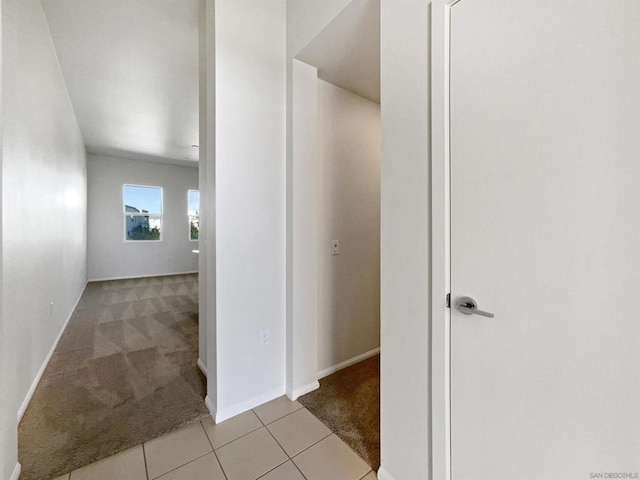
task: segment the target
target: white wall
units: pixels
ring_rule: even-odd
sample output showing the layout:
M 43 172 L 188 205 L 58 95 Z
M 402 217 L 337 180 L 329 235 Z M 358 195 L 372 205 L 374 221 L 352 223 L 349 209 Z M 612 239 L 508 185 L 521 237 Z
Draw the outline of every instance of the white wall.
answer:
M 285 375 L 285 129 L 286 84 L 285 0 L 217 0 L 215 6 L 215 81 L 216 101 L 215 131 L 216 135 L 215 171 L 216 301 L 217 348 L 215 366 L 217 373 L 217 391 L 208 386 L 209 406 L 217 408 L 216 419 L 222 420 L 284 393 Z M 270 344 L 260 345 L 260 330 L 270 330 Z
M 7 454 L 6 438 L 10 428 L 7 424 L 8 416 L 5 411 L 0 411 L 0 475 L 6 474 L 13 459 L 12 456 Z M 4 330 L 3 311 L 2 304 L 0 304 L 0 405 L 6 405 L 8 396 L 8 384 L 5 383 L 5 375 L 3 365 L 3 346 Z M 3 189 L 2 185 L 3 171 L 2 167 L 3 163 L 3 128 L 4 122 L 0 120 L 0 258 L 2 258 L 3 247 L 2 210 L 2 193 Z M 3 119 L 3 98 L 4 94 L 3 81 L 4 62 L 0 53 L 0 119 Z M 0 52 L 3 52 L 4 37 L 3 32 L 3 18 L 4 0 L 0 0 Z M 3 295 L 3 272 L 2 263 L 0 260 L 0 300 Z
M 6 437 L 9 430 L 7 423 L 7 415 L 4 410 L 0 410 L 0 475 L 5 475 L 9 469 L 8 465 L 12 463 L 12 455 L 7 455 Z M 2 304 L 0 302 L 0 405 L 6 405 L 7 392 L 9 387 L 5 382 L 5 375 L 3 365 L 3 354 L 4 322 Z M 3 144 L 4 122 L 0 121 L 0 225 L 2 225 L 2 180 L 3 176 L 2 172 L 2 168 L 4 153 Z M 4 119 L 3 106 L 4 91 L 2 79 L 4 68 L 4 63 L 0 54 L 0 119 Z M 3 32 L 4 14 L 3 0 L 0 0 L 0 52 L 3 52 L 4 38 Z M 3 281 L 2 266 L 2 262 L 0 262 L 0 301 L 2 301 L 3 291 L 2 285 Z M 3 240 L 2 229 L 0 226 L 0 258 L 2 258 L 3 246 L 2 248 Z
M 3 235 L 2 254 L 3 280 L 2 379 L 3 401 L 1 410 L 4 446 L 1 478 L 9 479 L 17 461 L 17 414 L 82 291 L 86 281 L 86 158 L 80 132 L 59 67 L 40 2 L 36 0 L 3 0 L 2 64 L 3 77 L 2 200 Z
M 431 210 L 430 167 L 430 70 L 429 66 L 430 0 L 381 0 L 381 89 L 382 153 L 381 232 L 381 468 L 378 478 L 400 480 L 430 477 L 430 379 L 431 243 L 430 220 Z
M 215 61 L 207 61 L 208 55 L 215 55 L 215 23 L 214 19 L 215 9 L 214 0 L 200 0 L 199 37 L 199 168 L 200 204 L 200 230 L 198 266 L 199 272 L 199 354 L 198 365 L 204 370 L 212 389 L 215 390 L 217 382 L 215 368 L 208 370 L 209 356 L 213 359 L 211 363 L 215 365 L 216 351 L 208 348 L 215 345 L 216 332 L 215 319 L 215 197 L 214 189 L 215 185 Z
M 198 257 L 191 251 L 198 248 L 198 242 L 189 240 L 189 226 L 187 212 L 187 191 L 198 189 L 198 172 L 196 168 L 94 155 L 88 155 L 88 279 L 93 280 L 193 272 L 198 270 Z M 163 214 L 160 242 L 124 242 L 123 184 L 147 185 L 163 187 Z
M 287 44 L 287 49 L 289 58 L 294 58 L 299 53 L 348 5 L 350 4 L 352 0 L 324 0 L 320 1 L 300 0 L 287 0 L 287 36 L 286 40 Z
M 216 84 L 216 176 L 217 336 L 214 342 L 216 368 L 219 376 L 216 391 L 209 382 L 208 393 L 211 406 L 218 409 L 218 421 L 284 391 L 284 357 L 285 273 L 288 316 L 292 314 L 293 290 L 292 263 L 293 239 L 291 202 L 287 202 L 286 223 L 287 240 L 285 272 L 285 149 L 284 74 L 286 70 L 287 200 L 291 200 L 293 156 L 292 115 L 293 106 L 292 69 L 294 55 L 349 2 L 329 2 L 287 1 L 286 56 L 285 45 L 284 5 L 277 1 L 244 1 L 220 0 L 216 3 L 216 79 L 206 80 Z M 429 464 L 430 287 L 429 92 L 429 2 L 425 0 L 382 0 L 382 139 L 381 204 L 382 462 L 381 475 L 395 479 L 429 478 Z M 259 330 L 271 329 L 271 344 L 259 346 Z M 288 334 L 296 334 L 296 319 L 287 318 Z
M 322 371 L 378 348 L 380 339 L 380 163 L 381 149 L 380 126 L 380 106 L 370 101 L 324 81 L 318 79 L 318 239 L 318 370 Z M 335 239 L 339 241 L 339 256 L 332 255 L 331 242 Z
M 317 206 L 317 144 L 318 72 L 316 68 L 294 59 L 292 71 L 292 85 L 293 107 L 291 111 L 292 161 L 287 168 L 287 312 L 286 393 L 292 399 L 318 388 L 318 343 L 317 339 L 318 293 L 318 257 L 317 253 L 318 235 Z
M 318 387 L 317 376 L 318 369 L 317 340 L 317 300 L 318 286 L 317 263 L 317 222 L 310 220 L 308 212 L 316 212 L 315 161 L 317 108 L 317 69 L 294 58 L 351 0 L 325 0 L 321 2 L 311 2 L 307 0 L 286 0 L 286 80 L 287 84 L 286 99 L 286 136 L 287 140 L 286 165 L 286 354 L 287 361 L 286 386 L 287 395 L 293 399 Z

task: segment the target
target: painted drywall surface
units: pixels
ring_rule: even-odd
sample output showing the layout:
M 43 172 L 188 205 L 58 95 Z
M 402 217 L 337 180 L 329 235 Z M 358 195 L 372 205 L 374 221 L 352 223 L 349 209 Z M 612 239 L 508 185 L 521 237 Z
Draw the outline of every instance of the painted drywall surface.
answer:
M 285 376 L 285 195 L 286 13 L 284 0 L 220 0 L 215 2 L 215 19 L 216 151 L 215 155 L 216 281 L 217 362 L 215 367 L 218 373 L 217 398 L 211 398 L 220 418 L 250 408 L 254 402 L 264 401 L 271 395 L 284 394 Z M 260 330 L 270 330 L 269 344 L 260 345 Z
M 380 106 L 322 80 L 318 80 L 318 238 L 318 366 L 321 371 L 379 347 L 380 333 L 380 161 L 381 149 L 380 126 Z M 332 255 L 332 240 L 339 240 L 339 255 Z
M 201 233 L 199 267 L 199 274 L 202 281 L 199 286 L 200 300 L 200 350 L 199 359 L 207 371 L 207 391 L 209 396 L 207 404 L 215 407 L 211 400 L 217 401 L 217 351 L 216 296 L 216 249 L 215 166 L 215 60 L 215 0 L 201 0 L 200 47 L 200 161 L 199 175 L 201 198 Z
M 286 36 L 288 54 L 289 58 L 293 58 L 315 38 L 352 0 L 324 0 L 320 1 L 300 0 L 286 0 L 287 28 L 287 38 Z
M 291 237 L 292 249 L 290 279 L 292 290 L 290 318 L 295 319 L 297 323 L 287 322 L 287 395 L 293 399 L 319 387 L 317 376 L 318 369 L 317 312 L 318 298 L 318 257 L 317 253 L 318 235 L 317 204 L 316 193 L 318 188 L 317 171 L 317 141 L 318 73 L 316 68 L 294 59 L 292 76 L 293 110 L 292 108 L 293 160 L 294 166 L 288 174 L 292 194 L 289 207 L 291 211 L 293 236 Z
M 198 189 L 198 170 L 194 168 L 92 155 L 88 155 L 88 280 L 134 277 L 198 271 L 198 257 L 191 251 L 198 248 L 198 242 L 189 240 L 189 232 L 187 210 L 187 191 Z M 163 211 L 161 241 L 139 242 L 124 241 L 123 184 L 158 186 L 163 188 Z
M 215 11 L 212 0 L 200 0 L 199 5 L 199 167 L 198 175 L 200 195 L 200 230 L 198 264 L 199 278 L 199 365 L 207 371 L 206 376 L 212 375 L 210 381 L 215 385 L 215 369 L 208 373 L 208 334 L 215 335 L 215 318 L 209 319 L 208 312 L 215 316 L 215 198 L 214 192 L 215 178 L 209 181 L 207 176 L 215 174 L 215 107 L 214 82 L 208 83 L 207 78 L 214 78 L 215 61 L 207 62 L 208 53 L 214 56 L 215 48 L 214 15 Z M 211 194 L 209 190 L 208 185 L 211 185 Z M 211 123 L 211 131 L 207 130 Z M 208 234 L 209 229 L 214 234 Z M 209 323 L 213 323 L 210 329 Z
M 207 199 L 206 177 L 207 169 L 207 147 L 206 143 L 207 133 L 207 41 L 206 3 L 204 0 L 199 0 L 198 46 L 199 66 L 198 76 L 199 86 L 199 152 L 199 165 L 198 176 L 200 196 L 200 225 L 198 262 L 199 278 L 199 299 L 205 299 L 207 290 L 207 271 L 206 266 L 208 245 L 207 247 L 206 222 L 205 215 Z M 206 369 L 207 361 L 207 302 L 202 300 L 199 304 L 199 355 L 198 360 L 201 366 Z
M 0 405 L 6 405 L 7 401 L 8 386 L 5 382 L 5 374 L 3 368 L 3 356 L 4 348 L 2 344 L 4 336 L 3 308 L 0 304 Z M 8 431 L 6 426 L 7 416 L 6 412 L 0 409 L 0 475 L 5 475 L 8 469 L 5 465 L 9 456 L 5 454 L 5 438 Z M 3 247 L 2 210 L 2 180 L 3 176 L 2 172 L 3 154 L 3 122 L 0 120 L 0 259 L 2 258 Z M 0 119 L 3 118 L 3 85 L 2 74 L 4 66 L 0 56 Z M 0 0 L 0 52 L 2 52 L 4 43 L 3 30 L 3 0 Z M 3 273 L 2 262 L 0 261 L 0 299 L 2 298 L 3 292 Z
M 380 0 L 358 0 L 352 2 L 345 8 L 301 51 L 296 55 L 297 59 L 318 68 L 320 78 L 326 81 L 372 101 L 380 104 L 380 64 L 379 60 L 380 47 Z
M 2 191 L 3 243 L 2 247 L 3 285 L 2 377 L 5 396 L 1 410 L 5 448 L 1 478 L 9 479 L 17 461 L 17 413 L 41 367 L 82 291 L 86 281 L 86 162 L 84 146 L 51 40 L 40 2 L 36 0 L 3 0 L 3 90 Z
M 302 393 L 316 387 L 317 365 L 317 272 L 307 272 L 299 259 L 307 255 L 315 255 L 317 238 L 317 224 L 310 224 L 297 214 L 296 210 L 314 209 L 317 202 L 315 190 L 301 188 L 299 181 L 304 177 L 297 174 L 305 171 L 304 161 L 307 155 L 294 155 L 294 143 L 298 142 L 296 148 L 297 153 L 308 151 L 316 147 L 310 145 L 308 135 L 298 135 L 307 131 L 308 126 L 298 124 L 294 130 L 294 117 L 314 118 L 318 106 L 305 102 L 294 110 L 294 89 L 317 89 L 317 82 L 308 75 L 309 71 L 298 61 L 296 77 L 294 73 L 295 55 L 299 52 L 349 4 L 351 0 L 327 0 L 320 2 L 304 0 L 286 0 L 286 40 L 287 44 L 286 61 L 286 240 L 286 360 L 287 365 L 286 382 L 286 391 L 291 399 Z
M 381 0 L 381 120 L 382 124 L 381 219 L 381 470 L 397 480 L 429 478 L 430 458 L 430 293 L 431 289 L 430 234 L 430 96 L 429 37 L 430 33 L 429 0 Z

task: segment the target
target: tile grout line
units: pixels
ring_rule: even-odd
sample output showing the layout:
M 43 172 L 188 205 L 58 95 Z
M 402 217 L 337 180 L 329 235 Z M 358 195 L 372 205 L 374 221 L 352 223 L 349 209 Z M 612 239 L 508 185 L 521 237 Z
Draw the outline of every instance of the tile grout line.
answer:
M 291 460 L 291 458 L 284 448 L 282 446 L 275 437 L 272 432 L 268 429 L 266 425 L 263 427 L 267 432 L 274 440 L 279 447 L 284 452 L 287 459 L 283 462 L 280 463 L 267 472 L 260 476 L 256 480 L 266 475 L 282 465 Z
M 245 433 L 238 437 L 223 444 L 218 446 L 219 447 L 214 447 L 210 439 L 209 440 L 212 446 L 213 450 L 219 449 L 228 445 L 246 436 L 251 434 L 260 429 L 265 427 L 266 426 L 262 423 L 262 425 L 250 431 Z M 205 428 L 205 435 L 206 433 L 206 429 L 203 424 L 203 428 Z M 262 422 L 259 417 L 257 418 Z M 207 438 L 209 438 L 208 435 L 207 433 Z M 216 425 L 215 422 L 214 425 Z
M 255 412 L 252 408 L 250 411 L 257 417 L 261 424 L 260 426 L 248 432 L 247 432 L 236 438 L 216 447 L 214 447 L 212 443 L 207 434 L 208 439 L 211 444 L 214 451 L 221 448 L 225 447 L 255 432 L 262 428 L 266 428 L 268 430 L 268 426 L 290 415 L 299 411 L 305 407 L 303 407 L 293 412 L 291 412 L 267 424 L 266 425 Z M 206 433 L 206 427 L 205 429 L 205 435 Z
M 250 410 L 260 422 L 261 426 L 234 439 L 216 448 L 219 449 L 220 449 L 237 441 L 263 428 L 266 430 L 269 435 L 270 435 L 285 454 L 287 458 L 284 462 L 280 463 L 255 479 L 256 480 L 262 478 L 289 461 L 293 464 L 299 472 L 299 469 L 290 456 L 267 427 L 268 426 L 288 416 L 301 410 L 306 407 L 301 405 L 301 407 L 278 418 L 267 424 L 260 417 L 254 409 Z M 211 441 L 201 420 L 200 421 L 202 426 L 220 466 L 226 479 L 228 478 L 220 461 Z M 305 476 L 300 472 L 304 479 L 307 480 Z
M 199 421 L 204 431 L 208 441 L 211 446 L 214 456 L 218 464 L 219 465 L 225 479 L 228 479 L 228 477 L 221 462 L 216 453 L 212 442 L 203 423 L 201 418 Z M 232 442 L 227 442 L 230 443 Z
M 199 419 L 198 421 L 204 431 L 206 437 L 212 449 L 213 452 L 215 449 L 212 442 L 211 441 L 204 425 L 202 422 L 202 419 Z
M 243 434 L 235 439 L 227 442 L 217 447 L 214 447 L 214 450 L 216 450 L 227 446 L 259 430 L 262 428 L 265 428 L 265 426 L 261 426 L 259 427 L 254 429 L 244 434 Z
M 309 449 L 321 442 L 332 435 L 336 435 L 336 437 L 340 440 L 352 451 L 361 459 L 364 461 L 360 455 L 347 444 L 327 425 L 323 422 L 311 412 L 303 405 L 301 403 L 302 407 L 302 408 L 288 414 L 280 418 L 284 418 L 302 409 L 307 409 L 308 412 L 321 423 L 330 431 L 330 433 L 316 442 L 302 450 L 290 458 L 295 466 L 298 467 L 293 458 L 298 456 Z M 357 480 L 361 480 L 369 474 L 369 473 L 375 471 L 367 464 L 370 468 L 368 472 L 362 477 Z M 268 424 L 270 425 L 281 419 L 279 419 L 272 422 Z M 299 467 L 298 470 L 300 470 Z M 266 424 L 265 427 L 267 426 Z M 377 478 L 377 473 L 376 476 Z
M 291 458 L 292 462 L 295 456 L 296 457 L 300 455 L 308 450 L 326 439 L 332 435 L 336 435 L 335 434 L 331 429 L 329 434 L 323 437 L 311 445 L 302 450 L 296 454 Z
M 207 453 L 200 455 L 197 457 L 166 472 L 157 477 L 152 478 L 154 479 L 149 478 L 148 480 L 159 480 L 163 477 L 195 461 L 200 459 L 209 454 L 213 452 L 207 452 Z
M 217 454 L 214 448 L 213 453 L 215 458 L 220 468 L 225 479 L 226 480 L 228 480 L 228 477 Z
M 299 466 L 295 463 L 293 459 L 291 459 L 291 462 L 294 466 L 299 472 L 304 479 L 307 480 L 307 478 L 301 470 Z
M 301 404 L 300 403 L 301 407 L 278 418 L 268 423 L 264 423 L 264 422 L 252 408 L 252 410 L 254 413 L 259 419 L 265 427 L 274 423 L 301 410 L 307 408 L 303 405 Z
M 147 480 L 150 480 L 149 475 L 148 467 L 147 463 L 145 446 L 145 442 L 143 442 L 142 445 L 143 457 L 145 468 L 145 472 Z
M 271 431 L 265 426 L 265 429 L 274 440 L 276 443 L 281 449 L 285 454 L 287 458 L 287 461 L 292 459 L 290 455 L 288 453 L 283 447 L 280 443 L 275 437 Z M 285 463 L 287 462 L 282 462 Z
M 304 479 L 308 479 L 307 478 L 297 465 L 293 458 L 298 455 L 302 453 L 333 434 L 333 432 L 329 429 L 330 433 L 316 442 L 292 456 L 290 456 L 270 430 L 269 430 L 265 424 L 265 427 L 266 430 L 285 453 L 289 459 L 286 461 L 291 461 L 291 462 L 299 472 L 300 472 Z M 280 418 L 284 418 L 289 415 L 286 415 Z M 281 464 L 274 468 L 274 469 L 278 467 L 283 464 Z M 276 422 L 274 420 L 271 424 Z M 302 410 L 299 409 L 295 411 Z
M 294 465 L 298 469 L 305 479 L 307 478 L 303 473 L 295 462 L 294 458 L 298 456 L 320 443 L 328 438 L 333 435 L 344 443 L 336 433 L 330 430 L 330 434 L 326 436 L 304 449 L 298 453 L 293 457 L 289 457 Z M 369 473 L 374 470 L 367 464 L 369 469 L 364 476 L 359 478 L 358 480 L 363 480 Z M 345 446 L 349 448 L 352 452 L 356 453 L 355 452 L 350 446 L 345 443 Z M 361 459 L 361 458 L 356 452 L 357 457 Z
M 218 447 L 219 449 L 225 446 L 235 442 L 247 436 L 264 428 L 267 432 L 274 440 L 285 454 L 287 458 L 286 460 L 276 465 L 272 468 L 255 479 L 253 480 L 258 480 L 268 474 L 282 465 L 291 459 L 287 453 L 282 447 L 259 417 L 258 418 L 262 424 L 262 426 L 256 429 L 241 436 L 234 440 L 229 442 L 222 446 Z M 219 466 L 223 469 L 223 473 L 225 476 L 227 479 L 226 473 L 223 468 L 221 463 L 218 458 Z M 217 456 L 214 448 L 214 454 Z M 251 411 L 255 414 L 252 409 Z
M 373 472 L 373 470 L 371 467 L 370 469 L 364 476 L 359 479 L 360 480 L 362 480 L 366 478 L 369 474 Z
M 275 470 L 286 463 L 291 459 L 287 458 L 285 461 L 275 466 L 266 472 L 255 479 L 252 480 L 259 480 Z M 306 480 L 306 476 L 305 479 Z
M 264 422 L 257 413 L 256 411 L 255 413 L 255 409 L 251 409 L 252 413 L 256 416 L 264 427 L 266 427 L 266 424 Z
M 340 438 L 334 432 L 329 429 L 330 433 L 302 450 L 294 455 L 295 456 L 290 456 L 278 441 L 269 429 L 265 427 L 266 429 L 280 447 L 285 453 L 288 457 L 291 462 L 301 474 L 305 480 L 308 479 L 307 478 L 295 462 L 294 458 L 300 455 L 335 434 L 338 439 Z M 369 469 L 364 476 L 359 478 L 358 480 L 361 480 L 374 470 L 370 466 Z M 281 466 L 283 464 L 280 464 L 273 469 L 263 475 L 263 476 Z M 352 448 L 345 444 L 352 452 L 353 450 Z M 361 458 L 359 454 L 357 458 Z M 262 476 L 257 479 L 255 480 L 259 480 Z
M 198 419 L 180 428 L 185 428 L 190 426 L 198 422 L 212 450 L 196 457 L 168 471 L 153 479 L 149 478 L 147 480 L 155 480 L 159 479 L 168 474 L 193 462 L 213 452 L 214 451 L 205 429 L 200 419 Z M 169 432 L 161 437 L 156 438 L 161 438 L 165 436 L 180 430 L 180 429 Z M 148 478 L 149 476 L 147 471 Z M 146 465 L 146 459 L 145 462 Z
M 330 433 L 302 450 L 294 455 L 293 457 L 288 454 L 269 429 L 268 426 L 297 412 L 303 409 L 307 410 L 315 418 L 319 421 L 321 421 L 307 409 L 304 405 L 300 404 L 301 408 L 287 414 L 267 424 L 261 419 L 253 409 L 252 410 L 261 422 L 267 431 L 285 453 L 291 462 L 304 478 L 306 480 L 307 478 L 298 466 L 294 460 L 294 457 L 296 457 L 303 453 L 329 437 L 336 434 L 329 427 L 320 422 L 328 429 Z M 282 463 L 257 479 L 261 478 L 282 465 Z M 368 475 L 371 469 L 364 475 Z M 361 477 L 361 480 L 365 477 Z

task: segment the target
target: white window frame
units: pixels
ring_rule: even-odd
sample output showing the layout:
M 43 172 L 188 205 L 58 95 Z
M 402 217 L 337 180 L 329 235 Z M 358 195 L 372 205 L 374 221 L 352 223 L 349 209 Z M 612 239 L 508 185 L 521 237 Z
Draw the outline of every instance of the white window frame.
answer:
M 188 224 L 187 235 L 190 242 L 199 242 L 199 234 L 200 226 L 198 231 L 198 239 L 191 239 L 191 218 L 195 216 L 198 220 L 198 227 L 200 224 L 200 193 L 199 189 L 188 189 L 187 194 L 187 216 Z M 191 215 L 189 212 L 189 196 L 190 192 L 198 192 L 198 206 L 197 215 Z
M 164 221 L 164 190 L 162 186 L 144 185 L 127 183 L 122 186 L 123 225 L 123 241 L 129 243 L 134 243 L 161 242 L 163 241 Z M 126 205 L 125 193 L 126 187 L 131 187 L 152 188 L 160 190 L 160 208 L 161 212 L 159 214 L 155 213 L 144 213 L 126 212 Z M 160 217 L 160 238 L 157 240 L 131 240 L 127 238 L 127 218 L 133 216 L 137 216 Z

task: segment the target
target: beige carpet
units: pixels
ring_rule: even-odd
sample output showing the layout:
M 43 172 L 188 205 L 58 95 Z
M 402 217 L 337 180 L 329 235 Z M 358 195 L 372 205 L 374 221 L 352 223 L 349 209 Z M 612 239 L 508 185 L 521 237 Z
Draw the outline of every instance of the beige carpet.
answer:
M 377 355 L 326 377 L 320 381 L 320 388 L 299 398 L 298 401 L 332 430 L 346 443 L 352 448 L 376 471 L 380 464 L 380 390 L 379 355 Z
M 198 353 L 198 290 L 197 275 L 176 275 L 152 278 L 89 283 L 86 290 L 59 343 L 19 427 L 19 459 L 22 465 L 21 480 L 47 480 L 161 435 L 208 413 L 204 405 L 206 390 L 205 379 L 196 365 Z

